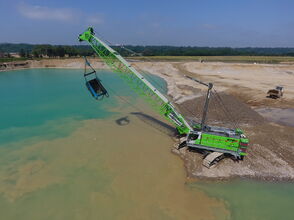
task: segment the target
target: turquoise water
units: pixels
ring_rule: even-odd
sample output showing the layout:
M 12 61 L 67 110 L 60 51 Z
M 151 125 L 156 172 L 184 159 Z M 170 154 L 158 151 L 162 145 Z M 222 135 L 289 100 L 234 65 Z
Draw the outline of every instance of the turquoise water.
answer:
M 170 146 L 174 143 L 165 133 L 161 133 L 131 113 L 140 111 L 153 117 L 158 116 L 139 101 L 140 99 L 114 73 L 100 71 L 99 75 L 110 94 L 110 98 L 98 102 L 93 99 L 85 87 L 81 70 L 55 69 L 30 69 L 26 70 L 4 72 L 0 73 L 0 97 L 1 101 L 0 118 L 0 210 L 2 219 L 169 219 L 258 219 L 262 220 L 279 219 L 294 219 L 291 208 L 294 203 L 294 184 L 277 184 L 242 181 L 221 183 L 203 183 L 185 184 L 185 175 L 182 162 L 178 157 L 170 153 Z M 127 117 L 131 123 L 123 126 L 116 125 L 115 120 Z M 154 76 L 148 76 L 163 86 L 167 87 L 163 80 Z
M 226 202 L 231 212 L 232 219 L 243 220 L 278 220 L 276 219 L 290 220 L 294 219 L 294 212 L 293 208 L 294 200 L 294 184 L 288 183 L 268 183 L 243 180 L 245 181 L 238 181 L 219 183 L 218 184 L 212 183 L 203 183 L 191 184 L 191 188 L 203 190 L 208 194 Z
M 0 128 L 0 145 L 35 137 L 48 138 L 53 138 L 65 136 L 73 131 L 74 127 L 73 121 L 77 122 L 82 120 L 89 119 L 106 118 L 114 113 L 109 110 L 117 105 L 115 98 L 103 100 L 103 104 L 94 101 L 85 88 L 83 81 L 82 70 L 46 69 L 32 69 L 10 72 L 4 72 L 0 73 L 0 83 L 1 105 L 0 112 L 1 121 Z M 119 79 L 111 80 L 116 78 L 112 72 L 105 74 L 100 74 L 102 80 L 113 88 L 113 91 L 117 90 L 120 95 L 133 99 L 132 91 L 126 88 Z M 114 95 L 112 91 L 109 91 L 110 95 Z
M 117 105 L 117 99 L 116 95 L 126 97 L 127 101 L 133 102 L 136 97 L 134 93 L 114 74 L 110 72 L 98 74 L 104 84 L 109 88 L 109 92 L 112 98 L 103 100 L 103 104 L 94 101 L 85 88 L 84 81 L 81 70 L 54 69 L 32 69 L 10 72 L 4 72 L 0 73 L 0 83 L 1 105 L 0 112 L 1 117 L 0 132 L 0 144 L 40 135 L 53 136 L 56 132 L 44 129 L 43 131 L 37 127 L 50 121 L 63 120 L 66 124 L 68 119 L 85 120 L 83 119 L 104 118 L 108 117 L 114 113 L 109 110 Z M 166 87 L 165 81 L 158 77 L 154 76 L 147 76 L 153 81 Z M 9 136 L 5 134 L 5 130 L 10 132 Z M 29 132 L 28 127 L 32 127 Z M 10 139 L 11 135 L 15 138 Z

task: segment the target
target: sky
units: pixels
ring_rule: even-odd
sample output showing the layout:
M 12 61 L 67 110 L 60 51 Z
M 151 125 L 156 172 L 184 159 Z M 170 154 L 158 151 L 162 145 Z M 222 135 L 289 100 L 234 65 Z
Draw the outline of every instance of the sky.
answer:
M 98 36 L 100 36 L 114 44 L 154 45 L 229 47 L 294 47 L 294 0 L 170 0 L 86 0 L 46 0 L 0 0 L 0 42 L 4 43 L 65 44 L 79 44 L 77 40 L 78 34 L 82 33 L 88 26 L 92 26 Z

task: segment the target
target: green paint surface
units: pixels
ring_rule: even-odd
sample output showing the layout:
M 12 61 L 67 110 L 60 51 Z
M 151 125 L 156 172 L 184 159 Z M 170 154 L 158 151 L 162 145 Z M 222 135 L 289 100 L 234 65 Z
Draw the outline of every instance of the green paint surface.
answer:
M 204 133 L 203 132 L 201 140 L 201 144 L 205 146 L 210 146 L 212 147 L 224 149 L 232 151 L 237 151 L 239 147 L 239 143 L 240 141 L 239 139 L 215 135 Z

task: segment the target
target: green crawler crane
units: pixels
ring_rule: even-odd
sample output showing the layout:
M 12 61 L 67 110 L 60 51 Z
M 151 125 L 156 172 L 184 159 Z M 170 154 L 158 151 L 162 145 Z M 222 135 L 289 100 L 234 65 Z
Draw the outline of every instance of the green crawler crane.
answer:
M 100 39 L 96 37 L 93 28 L 89 27 L 85 32 L 79 35 L 79 41 L 84 41 L 88 42 L 97 54 L 113 72 L 117 73 L 128 85 L 147 101 L 148 101 L 155 110 L 162 115 L 169 121 L 174 124 L 180 135 L 184 137 L 183 143 L 179 145 L 180 147 L 186 145 L 191 148 L 201 149 L 210 152 L 219 152 L 228 154 L 233 156 L 237 159 L 241 159 L 246 155 L 246 151 L 248 144 L 248 140 L 240 129 L 232 129 L 217 127 L 213 127 L 205 125 L 205 121 L 209 98 L 212 85 L 203 83 L 208 86 L 208 92 L 201 125 L 195 124 L 190 125 L 181 114 L 178 113 L 176 109 L 164 95 L 159 91 L 143 76 L 117 52 Z

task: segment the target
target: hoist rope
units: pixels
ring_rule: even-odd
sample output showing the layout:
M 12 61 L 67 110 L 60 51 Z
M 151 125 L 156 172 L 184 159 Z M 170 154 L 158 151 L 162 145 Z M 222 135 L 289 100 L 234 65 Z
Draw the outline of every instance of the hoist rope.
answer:
M 224 112 L 226 116 L 232 123 L 235 129 L 238 127 L 238 124 L 237 124 L 235 119 L 231 113 L 230 112 L 225 105 L 223 100 L 219 94 L 215 89 L 213 89 L 217 98 L 217 100 L 218 100 L 220 104 L 223 109 Z
M 213 95 L 221 107 L 226 117 L 232 122 L 234 127 L 237 128 L 237 124 L 236 121 L 232 115 L 228 110 L 225 105 L 222 99 L 216 90 L 213 87 L 214 92 L 212 92 Z M 132 50 L 128 48 L 121 44 L 114 44 L 108 40 L 104 38 L 101 34 L 97 34 L 102 40 L 106 42 L 110 45 L 116 45 L 125 50 L 129 52 L 131 56 L 135 55 L 143 58 L 143 60 L 146 60 L 152 64 L 150 65 L 154 65 L 154 61 L 153 60 L 143 56 L 143 55 Z M 154 84 L 159 88 L 166 93 L 166 88 L 164 87 L 154 79 L 147 74 L 145 74 L 145 78 L 146 78 Z M 197 118 L 197 115 L 184 105 L 181 105 L 181 107 L 185 109 L 192 117 Z M 139 109 L 131 103 L 126 100 L 123 98 L 117 95 L 120 98 L 125 101 L 132 106 L 138 110 L 142 111 Z M 213 106 L 216 110 L 217 118 L 219 115 L 218 110 L 216 107 L 216 103 L 213 103 Z M 143 72 L 141 68 L 136 64 L 133 65 L 135 66 Z M 114 92 L 112 89 L 110 90 Z

